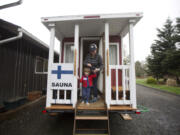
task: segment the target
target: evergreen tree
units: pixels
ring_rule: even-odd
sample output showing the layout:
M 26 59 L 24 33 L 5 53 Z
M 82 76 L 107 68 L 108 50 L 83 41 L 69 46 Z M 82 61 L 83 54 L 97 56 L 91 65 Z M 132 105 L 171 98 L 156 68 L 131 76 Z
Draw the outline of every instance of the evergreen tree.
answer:
M 180 18 L 176 18 L 175 33 L 176 31 L 175 35 L 176 47 L 176 49 L 180 49 Z
M 175 28 L 176 26 L 176 31 L 179 35 L 180 37 L 180 18 L 176 18 L 176 24 Z
M 180 84 L 180 18 L 176 18 L 175 33 L 175 45 L 176 49 L 171 52 L 169 50 L 168 54 L 165 59 L 164 62 L 168 68 L 168 73 L 175 77 L 176 77 L 177 83 Z
M 176 50 L 175 43 L 176 43 L 175 38 L 175 28 L 172 24 L 172 21 L 168 18 L 162 29 L 157 29 L 158 33 L 157 35 L 158 39 L 159 40 L 155 40 L 151 47 L 151 54 L 152 55 L 148 56 L 147 61 L 148 65 L 147 65 L 149 70 L 148 70 L 150 75 L 154 76 L 157 80 L 158 79 L 166 75 L 168 75 L 170 74 L 169 69 L 168 65 L 167 67 L 169 61 L 167 59 L 168 55 L 169 55 Z

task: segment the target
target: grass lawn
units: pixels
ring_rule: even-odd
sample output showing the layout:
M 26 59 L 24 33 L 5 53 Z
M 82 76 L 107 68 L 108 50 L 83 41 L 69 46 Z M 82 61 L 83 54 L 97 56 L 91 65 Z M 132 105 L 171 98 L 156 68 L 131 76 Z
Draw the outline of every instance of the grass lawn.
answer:
M 174 94 L 180 95 L 180 87 L 176 87 L 164 85 L 154 84 L 148 84 L 146 83 L 146 79 L 136 79 L 136 83 L 139 84 L 149 87 L 155 88 L 161 90 L 167 91 L 171 93 L 176 93 Z

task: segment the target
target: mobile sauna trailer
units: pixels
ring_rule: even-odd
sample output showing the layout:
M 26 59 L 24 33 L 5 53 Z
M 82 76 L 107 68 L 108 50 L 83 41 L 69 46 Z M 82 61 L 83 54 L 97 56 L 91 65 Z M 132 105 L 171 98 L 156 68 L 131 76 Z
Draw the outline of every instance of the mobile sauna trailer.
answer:
M 126 13 L 124 14 L 113 14 L 91 15 L 68 16 L 52 17 L 46 17 L 42 18 L 42 23 L 50 30 L 50 48 L 49 52 L 48 75 L 47 91 L 46 108 L 47 112 L 65 112 L 72 111 L 75 113 L 74 126 L 74 134 L 79 133 L 81 129 L 77 128 L 76 122 L 83 120 L 107 120 L 107 130 L 102 133 L 109 133 L 109 112 L 114 111 L 121 113 L 135 113 L 137 109 L 136 98 L 136 90 L 134 56 L 133 28 L 142 17 L 142 13 Z M 91 43 L 96 43 L 98 47 L 98 52 L 102 57 L 104 65 L 104 70 L 100 72 L 98 83 L 98 89 L 101 93 L 98 102 L 92 103 L 88 106 L 80 103 L 79 99 L 81 86 L 77 80 L 77 76 L 82 76 L 83 64 L 85 57 L 88 53 L 88 45 Z M 123 39 L 129 32 L 129 44 L 130 64 L 126 66 L 123 62 Z M 60 42 L 60 52 L 59 63 L 53 63 L 54 51 L 54 46 L 55 36 Z M 94 115 L 95 114 L 104 111 L 103 115 L 98 114 Z M 89 113 L 94 111 L 95 113 Z M 82 129 L 83 132 L 85 129 Z

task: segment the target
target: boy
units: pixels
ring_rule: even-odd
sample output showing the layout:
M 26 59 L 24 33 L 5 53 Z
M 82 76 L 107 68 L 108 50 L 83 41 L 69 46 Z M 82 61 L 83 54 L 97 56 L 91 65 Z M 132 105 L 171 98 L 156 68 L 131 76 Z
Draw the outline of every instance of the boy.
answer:
M 90 89 L 93 85 L 93 78 L 96 78 L 96 74 L 91 74 L 90 76 L 91 71 L 90 68 L 86 67 L 85 66 L 83 75 L 80 80 L 80 81 L 82 84 L 82 103 L 87 103 L 85 104 L 89 105 Z

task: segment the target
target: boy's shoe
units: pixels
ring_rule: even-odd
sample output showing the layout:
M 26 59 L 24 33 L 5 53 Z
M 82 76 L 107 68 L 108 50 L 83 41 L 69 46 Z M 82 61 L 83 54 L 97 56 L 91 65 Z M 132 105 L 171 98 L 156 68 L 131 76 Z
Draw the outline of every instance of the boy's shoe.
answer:
M 89 105 L 89 102 L 86 102 L 86 105 Z

